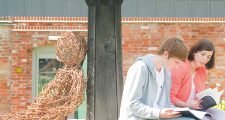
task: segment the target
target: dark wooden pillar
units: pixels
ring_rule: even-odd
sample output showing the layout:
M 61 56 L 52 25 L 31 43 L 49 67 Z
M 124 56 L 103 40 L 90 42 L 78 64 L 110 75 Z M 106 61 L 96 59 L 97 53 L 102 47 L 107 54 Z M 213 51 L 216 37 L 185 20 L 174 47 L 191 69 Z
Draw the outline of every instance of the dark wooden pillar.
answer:
M 121 5 L 124 0 L 86 0 L 88 7 L 88 68 L 88 75 L 87 98 L 87 120 L 117 120 L 119 112 L 120 104 L 122 93 L 123 80 L 122 79 L 122 62 L 121 27 Z

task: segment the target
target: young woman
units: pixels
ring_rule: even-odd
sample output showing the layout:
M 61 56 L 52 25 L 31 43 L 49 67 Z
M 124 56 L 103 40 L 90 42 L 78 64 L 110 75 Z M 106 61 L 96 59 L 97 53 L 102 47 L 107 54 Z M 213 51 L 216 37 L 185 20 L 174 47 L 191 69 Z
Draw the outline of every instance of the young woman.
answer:
M 215 48 L 212 42 L 206 39 L 202 39 L 192 46 L 189 52 L 188 56 L 188 60 L 183 64 L 176 68 L 171 71 L 172 84 L 171 91 L 170 96 L 171 94 L 171 100 L 174 105 L 178 107 L 187 107 L 195 109 L 200 109 L 201 107 L 200 105 L 201 101 L 196 98 L 196 94 L 204 90 L 205 88 L 205 82 L 207 78 L 207 70 L 211 69 L 214 67 L 215 59 Z M 213 120 L 217 120 L 224 119 L 225 117 L 225 112 L 221 110 L 210 108 L 210 109 L 206 110 L 212 114 L 213 114 Z

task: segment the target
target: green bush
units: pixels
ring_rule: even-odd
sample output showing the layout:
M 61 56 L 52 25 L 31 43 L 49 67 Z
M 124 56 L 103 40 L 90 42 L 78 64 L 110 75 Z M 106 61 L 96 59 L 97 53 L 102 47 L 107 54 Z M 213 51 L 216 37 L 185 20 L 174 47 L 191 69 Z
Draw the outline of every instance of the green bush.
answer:
M 221 110 L 224 110 L 225 112 L 225 100 L 223 100 L 219 103 L 221 104 L 216 105 L 215 108 L 217 108 Z

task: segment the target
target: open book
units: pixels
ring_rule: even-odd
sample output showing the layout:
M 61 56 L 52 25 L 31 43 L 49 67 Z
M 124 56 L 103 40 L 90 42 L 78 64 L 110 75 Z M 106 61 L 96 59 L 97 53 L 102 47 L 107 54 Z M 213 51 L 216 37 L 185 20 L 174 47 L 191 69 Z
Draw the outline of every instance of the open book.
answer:
M 212 89 L 211 88 L 207 89 L 197 94 L 196 93 L 196 97 L 200 100 L 202 100 L 201 104 L 200 102 L 202 109 L 199 110 L 204 111 L 211 107 L 215 106 L 215 105 L 219 104 L 220 98 L 222 94 L 224 91 L 225 90 L 223 90 L 219 92 L 218 93 L 218 89 L 216 88 Z
M 207 112 L 203 111 L 195 110 L 188 108 L 174 108 L 174 111 L 177 111 L 181 113 L 183 117 L 189 117 L 194 118 L 198 120 L 200 120 L 204 117 L 207 116 L 205 117 L 212 118 L 212 115 Z
M 205 110 L 209 109 L 209 108 L 214 106 L 218 104 L 219 104 L 220 98 L 222 94 L 225 91 L 223 90 L 219 92 L 218 93 L 218 89 L 216 88 L 212 89 L 210 88 L 208 89 L 207 89 L 197 94 L 196 93 L 196 97 L 200 100 L 202 100 L 201 105 L 201 109 L 196 110 L 188 108 L 175 108 L 174 111 L 178 111 L 181 112 L 182 116 L 186 117 L 190 117 L 200 120 L 204 117 L 206 116 L 207 117 L 212 117 L 212 115 L 211 115 L 207 112 Z

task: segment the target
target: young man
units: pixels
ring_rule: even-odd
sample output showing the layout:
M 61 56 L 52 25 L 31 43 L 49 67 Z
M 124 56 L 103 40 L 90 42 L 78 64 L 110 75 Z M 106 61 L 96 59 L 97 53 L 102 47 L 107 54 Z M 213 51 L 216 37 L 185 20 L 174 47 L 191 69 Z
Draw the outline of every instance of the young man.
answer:
M 134 120 L 157 119 L 164 119 L 175 118 L 181 116 L 179 112 L 176 112 L 171 109 L 172 107 L 170 100 L 170 89 L 171 83 L 170 74 L 169 70 L 179 64 L 186 59 L 188 53 L 187 48 L 181 40 L 177 38 L 170 38 L 162 43 L 161 47 L 159 48 L 158 55 L 151 55 L 151 54 L 138 58 L 136 62 L 129 68 L 126 79 L 123 93 L 120 111 L 120 115 L 119 120 Z

